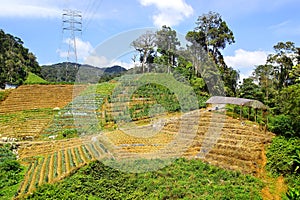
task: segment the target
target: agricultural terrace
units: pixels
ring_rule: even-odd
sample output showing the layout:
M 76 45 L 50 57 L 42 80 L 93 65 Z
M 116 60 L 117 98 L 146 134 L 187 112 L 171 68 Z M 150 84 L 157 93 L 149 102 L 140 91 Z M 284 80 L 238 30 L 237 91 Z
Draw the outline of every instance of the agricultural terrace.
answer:
M 239 119 L 234 119 L 221 112 L 213 112 L 203 109 L 195 109 L 193 104 L 184 104 L 186 109 L 182 112 L 182 105 L 175 92 L 162 85 L 170 86 L 170 83 L 158 84 L 145 84 L 143 79 L 133 83 L 131 78 L 124 76 L 123 80 L 87 86 L 73 86 L 81 92 L 72 97 L 70 86 L 59 86 L 49 85 L 50 91 L 65 93 L 59 97 L 66 103 L 58 102 L 53 93 L 48 95 L 49 105 L 32 86 L 23 86 L 15 90 L 2 102 L 1 127 L 2 134 L 8 137 L 14 137 L 20 140 L 18 151 L 19 159 L 27 168 L 24 178 L 17 193 L 17 198 L 22 198 L 33 192 L 41 186 L 47 183 L 54 183 L 72 174 L 80 168 L 96 160 L 104 160 L 111 159 L 120 162 L 130 159 L 138 159 L 142 158 L 153 159 L 176 159 L 182 157 L 189 159 L 198 159 L 221 168 L 259 176 L 265 164 L 264 157 L 264 147 L 271 142 L 273 134 L 264 131 L 257 125 L 251 122 L 241 123 Z M 30 106 L 30 100 L 39 98 L 45 103 L 39 103 L 37 107 Z M 14 100 L 20 106 L 8 110 L 9 101 Z M 37 91 L 45 90 L 48 85 L 36 86 Z M 17 102 L 17 96 L 26 98 L 22 106 L 22 101 Z M 33 141 L 26 141 L 26 136 L 34 136 Z M 147 133 L 146 137 L 138 137 L 142 133 Z M 29 99 L 24 97 L 31 91 Z M 165 76 L 162 80 L 169 80 Z M 61 109 L 52 109 L 57 106 Z

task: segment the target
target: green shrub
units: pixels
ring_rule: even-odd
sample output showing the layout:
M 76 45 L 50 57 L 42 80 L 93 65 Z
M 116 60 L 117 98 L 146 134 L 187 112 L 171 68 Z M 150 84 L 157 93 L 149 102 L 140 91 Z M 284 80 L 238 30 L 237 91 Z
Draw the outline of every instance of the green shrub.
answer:
M 299 199 L 300 183 L 299 169 L 300 167 L 300 138 L 286 138 L 282 136 L 278 136 L 273 139 L 272 143 L 267 152 L 267 156 L 268 160 L 267 164 L 267 168 L 272 174 L 276 176 L 283 175 L 287 184 L 290 187 L 286 194 L 286 198 L 291 199 Z
M 274 138 L 270 147 L 268 148 L 267 155 L 268 160 L 267 165 L 267 169 L 271 172 L 276 175 L 284 174 L 286 175 L 295 173 L 295 170 L 299 170 L 297 168 L 297 163 L 300 160 L 296 161 L 297 151 L 299 154 L 300 146 L 300 140 L 297 138 L 292 138 L 288 139 L 282 136 L 279 136 Z
M 295 136 L 296 133 L 295 132 L 293 125 L 293 120 L 290 116 L 281 114 L 282 115 L 279 115 L 271 117 L 268 126 L 269 126 L 269 130 L 276 134 L 284 136 L 291 137 Z
M 19 162 L 16 159 L 15 155 L 12 153 L 10 145 L 6 145 L 4 146 L 0 146 L 0 195 L 0 199 L 11 199 L 16 192 L 17 192 L 18 186 L 18 185 L 23 177 L 21 173 L 23 169 Z

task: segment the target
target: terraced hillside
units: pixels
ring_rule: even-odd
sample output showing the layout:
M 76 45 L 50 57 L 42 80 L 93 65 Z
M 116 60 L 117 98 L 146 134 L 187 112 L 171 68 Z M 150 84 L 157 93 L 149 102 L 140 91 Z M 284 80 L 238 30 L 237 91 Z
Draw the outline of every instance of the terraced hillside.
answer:
M 239 120 L 233 119 L 222 114 L 214 113 L 203 110 L 198 110 L 186 114 L 165 119 L 163 127 L 154 135 L 150 137 L 138 137 L 130 135 L 124 130 L 120 130 L 82 137 L 56 141 L 38 142 L 25 142 L 20 144 L 19 155 L 22 162 L 29 165 L 25 179 L 19 191 L 19 196 L 25 195 L 29 192 L 33 191 L 39 185 L 46 183 L 53 183 L 65 177 L 71 173 L 76 169 L 96 159 L 100 159 L 109 157 L 119 161 L 137 158 L 171 158 L 186 157 L 190 159 L 200 159 L 211 164 L 219 166 L 226 169 L 236 170 L 246 173 L 254 174 L 258 173 L 262 164 L 262 159 L 264 146 L 270 142 L 273 135 L 270 133 L 266 133 L 253 124 L 241 124 Z M 150 125 L 138 126 L 136 131 L 140 133 L 147 129 L 154 127 Z M 193 125 L 195 133 L 190 131 Z M 186 125 L 183 121 L 189 122 Z
M 58 141 L 54 142 L 31 142 L 23 143 L 19 151 L 20 159 L 22 163 L 28 166 L 28 169 L 25 176 L 24 180 L 19 188 L 17 198 L 19 198 L 25 195 L 34 190 L 39 186 L 46 183 L 52 183 L 62 179 L 67 176 L 73 171 L 94 160 L 99 159 L 108 155 L 107 149 L 105 149 L 103 145 L 94 139 L 92 143 L 92 137 L 79 138 Z
M 140 90 L 136 90 L 135 85 L 131 86 L 134 91 L 128 100 L 126 93 L 127 89 L 118 91 L 115 84 L 107 83 L 101 85 L 81 86 L 76 87 L 77 92 L 82 94 L 73 98 L 73 86 L 23 86 L 13 91 L 9 97 L 1 104 L 0 127 L 1 136 L 15 137 L 20 139 L 18 152 L 20 161 L 28 167 L 24 180 L 17 194 L 17 199 L 33 191 L 40 185 L 47 183 L 52 183 L 62 179 L 70 174 L 75 170 L 96 159 L 111 158 L 118 161 L 141 158 L 173 158 L 186 157 L 190 159 L 200 159 L 208 163 L 232 170 L 236 170 L 246 173 L 255 174 L 259 172 L 262 166 L 265 145 L 271 142 L 272 134 L 261 130 L 257 124 L 250 122 L 242 122 L 232 118 L 221 112 L 210 112 L 203 109 L 180 113 L 176 111 L 179 104 L 172 108 L 170 102 L 174 103 L 174 94 L 160 86 L 158 94 L 153 94 L 156 85 L 147 85 Z M 75 136 L 80 133 L 81 137 L 62 139 L 68 137 L 58 137 L 59 140 L 49 140 L 48 136 L 58 134 L 66 134 L 73 130 L 77 130 Z M 99 125 L 111 124 L 117 129 L 110 131 L 104 130 Z M 38 141 L 21 141 L 27 136 L 40 137 Z M 42 141 L 41 135 L 45 135 L 48 140 Z M 52 110 L 55 107 L 61 107 L 59 111 Z M 163 109 L 171 107 L 171 110 Z
M 121 131 L 107 133 L 107 137 L 117 146 L 115 154 L 117 159 L 124 159 L 132 157 L 155 157 L 159 154 L 159 157 L 178 157 L 182 156 L 190 158 L 197 158 L 209 163 L 215 165 L 228 169 L 241 171 L 245 173 L 249 173 L 254 174 L 258 172 L 262 164 L 262 156 L 265 145 L 270 143 L 274 135 L 269 132 L 265 132 L 254 124 L 241 123 L 239 120 L 233 119 L 222 114 L 213 113 L 202 110 L 186 114 L 166 121 L 162 130 L 152 137 L 148 138 L 138 138 L 127 134 Z M 195 128 L 195 134 L 190 130 Z M 194 127 L 197 123 L 197 128 Z M 138 132 L 142 132 L 140 129 Z M 196 123 L 195 116 L 197 120 Z
M 76 86 L 74 91 L 74 85 L 24 85 L 12 91 L 6 99 L 5 101 L 1 102 L 0 107 L 0 133 L 2 137 L 7 137 L 16 138 L 20 140 L 27 138 L 37 138 L 41 132 L 48 124 L 57 112 L 52 109 L 56 107 L 62 108 L 72 101 L 73 97 L 78 94 L 86 88 L 86 86 Z
M 11 92 L 7 99 L 1 103 L 0 110 L 0 114 L 16 112 L 26 110 L 45 108 L 53 108 L 57 107 L 62 108 L 72 101 L 73 96 L 81 92 L 87 86 L 76 86 L 76 92 L 73 85 L 24 85 Z

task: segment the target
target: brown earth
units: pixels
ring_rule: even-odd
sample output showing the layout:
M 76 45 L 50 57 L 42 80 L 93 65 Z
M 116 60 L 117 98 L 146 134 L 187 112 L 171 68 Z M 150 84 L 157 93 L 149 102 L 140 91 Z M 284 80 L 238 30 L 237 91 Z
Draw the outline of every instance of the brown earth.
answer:
M 0 136 L 3 137 L 17 138 L 18 140 L 22 140 L 27 138 L 28 136 L 35 139 L 39 137 L 42 131 L 51 121 L 55 113 L 51 110 L 57 107 L 62 108 L 72 101 L 72 99 L 88 86 L 80 85 L 75 87 L 72 85 L 25 85 L 13 90 L 6 99 L 5 101 L 0 102 Z M 38 109 L 50 109 L 47 111 L 41 111 Z
M 240 171 L 244 173 L 253 174 L 259 176 L 266 161 L 264 147 L 271 142 L 271 139 L 274 135 L 268 132 L 264 132 L 256 125 L 250 122 L 242 123 L 238 120 L 230 118 L 223 114 L 219 114 L 203 111 L 194 111 L 184 116 L 169 117 L 160 131 L 151 137 L 144 138 L 132 136 L 123 131 L 118 130 L 101 134 L 77 138 L 56 141 L 32 142 L 20 142 L 19 155 L 21 160 L 26 164 L 34 157 L 39 156 L 46 157 L 58 151 L 58 157 L 57 170 L 61 172 L 61 158 L 60 153 L 63 148 L 65 152 L 65 164 L 69 162 L 67 150 L 77 148 L 84 162 L 82 164 L 76 163 L 76 157 L 74 152 L 71 155 L 76 164 L 76 167 L 72 167 L 68 164 L 65 173 L 59 173 L 59 177 L 55 179 L 50 178 L 49 182 L 54 182 L 63 178 L 69 174 L 74 170 L 90 162 L 91 160 L 100 159 L 106 156 L 112 156 L 116 159 L 126 159 L 138 156 L 150 157 L 154 156 L 163 158 L 166 157 L 177 157 L 182 156 L 191 159 L 201 159 L 205 162 L 227 169 Z M 90 160 L 81 149 L 84 145 L 92 158 Z M 262 193 L 267 200 L 269 190 L 265 188 Z M 194 136 L 188 130 L 195 129 Z M 100 146 L 101 142 L 106 148 L 107 152 Z M 200 150 L 207 150 L 206 154 L 201 154 Z M 26 177 L 23 183 L 30 184 Z M 52 159 L 50 164 L 52 169 L 54 168 Z M 204 146 L 210 143 L 206 141 L 211 141 L 211 146 Z M 278 188 L 282 182 L 278 181 Z M 31 185 L 29 191 L 34 189 Z M 169 145 L 172 141 L 174 145 Z M 29 173 L 36 172 L 31 170 Z M 101 155 L 99 159 L 97 154 Z M 149 125 L 144 126 L 149 128 Z M 19 190 L 24 192 L 24 189 Z M 20 196 L 25 195 L 21 193 Z
M 264 200 L 280 200 L 282 195 L 286 193 L 288 189 L 287 185 L 285 184 L 283 176 L 279 176 L 278 178 L 273 178 L 269 176 L 265 170 L 265 167 L 267 163 L 267 159 L 266 156 L 265 151 L 266 150 L 262 149 L 262 158 L 261 167 L 259 171 L 258 177 L 262 179 L 266 184 L 267 186 L 262 189 L 261 193 Z
M 27 110 L 43 108 L 53 108 L 57 107 L 62 108 L 72 101 L 73 97 L 77 95 L 87 87 L 86 85 L 78 86 L 77 84 L 75 88 L 73 85 L 23 85 L 12 91 L 5 101 L 1 102 L 0 107 L 0 113 L 2 114 L 20 111 Z
M 117 159 L 124 159 L 133 158 L 137 156 L 152 157 L 185 157 L 191 159 L 200 159 L 207 163 L 221 167 L 225 169 L 236 170 L 246 173 L 262 177 L 268 185 L 272 182 L 263 177 L 263 171 L 266 161 L 264 149 L 271 141 L 273 134 L 265 131 L 256 124 L 247 121 L 242 123 L 241 121 L 227 116 L 223 113 L 214 113 L 203 110 L 199 110 L 182 115 L 167 116 L 163 122 L 163 126 L 153 136 L 145 137 L 139 137 L 138 133 L 143 133 L 143 129 L 152 129 L 151 125 L 144 125 L 137 128 L 136 136 L 128 134 L 126 129 L 103 133 L 98 135 L 56 141 L 24 142 L 19 142 L 20 147 L 19 152 L 20 159 L 23 164 L 28 164 L 33 161 L 38 156 L 46 158 L 56 152 L 58 153 L 57 166 L 53 165 L 53 155 L 50 160 L 49 173 L 52 173 L 49 177 L 48 183 L 53 183 L 65 177 L 78 168 L 88 163 L 92 160 L 99 159 L 106 156 L 112 156 Z M 22 86 L 12 92 L 7 99 L 0 104 L 0 115 L 10 113 L 14 113 L 25 110 L 44 108 L 64 107 L 73 99 L 73 85 L 36 85 L 34 86 Z M 45 116 L 45 122 L 33 121 L 37 119 L 28 119 L 29 123 L 23 122 L 13 125 L 7 125 L 8 131 L 11 126 L 15 135 L 27 133 L 23 127 L 37 135 L 49 122 L 53 118 Z M 27 172 L 24 182 L 20 189 L 20 196 L 25 195 L 34 190 L 34 179 L 29 182 L 29 177 L 39 177 L 37 173 L 38 165 Z M 67 149 L 72 149 L 72 157 L 77 167 L 66 166 L 67 171 L 62 174 L 61 150 L 65 151 L 65 163 L 69 163 Z M 270 188 L 263 188 L 262 192 L 264 199 L 276 199 Z M 279 195 L 285 188 L 283 179 L 278 179 L 276 183 L 275 190 Z M 76 158 L 73 148 L 78 148 L 81 156 L 84 162 L 80 164 L 76 162 Z M 54 178 L 52 174 L 55 167 L 58 169 L 58 177 Z M 82 148 L 84 145 L 91 157 L 90 160 Z M 42 127 L 35 127 L 34 124 L 42 124 Z M 28 183 L 29 187 L 28 192 L 24 192 Z M 44 168 L 48 166 L 43 166 L 41 173 L 45 172 Z M 22 132 L 15 132 L 18 128 Z M 82 91 L 86 87 L 82 85 Z M 102 149 L 104 145 L 107 149 Z

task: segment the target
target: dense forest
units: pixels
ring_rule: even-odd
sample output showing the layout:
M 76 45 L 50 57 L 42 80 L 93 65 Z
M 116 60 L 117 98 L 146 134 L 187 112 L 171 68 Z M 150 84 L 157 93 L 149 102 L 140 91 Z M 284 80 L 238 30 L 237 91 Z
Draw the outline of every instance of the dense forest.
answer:
M 280 41 L 273 46 L 273 52 L 268 57 L 264 65 L 255 66 L 252 76 L 245 79 L 239 84 L 239 72 L 226 64 L 222 52 L 227 46 L 235 42 L 234 35 L 219 13 L 209 12 L 198 17 L 195 28 L 186 33 L 186 39 L 189 43 L 186 48 L 180 48 L 180 42 L 177 37 L 176 31 L 167 26 L 163 26 L 160 30 L 143 34 L 131 43 L 138 53 L 133 59 L 135 66 L 127 72 L 130 73 L 163 72 L 183 76 L 190 84 L 199 97 L 207 97 L 213 93 L 215 94 L 259 100 L 269 107 L 268 129 L 277 135 L 267 151 L 268 162 L 266 168 L 275 177 L 283 175 L 289 188 L 285 197 L 296 199 L 300 197 L 300 115 L 300 49 L 291 41 Z M 5 33 L 1 29 L 0 34 L 0 85 L 2 89 L 5 83 L 22 84 L 30 71 L 51 82 L 59 81 L 74 82 L 77 68 L 72 67 L 73 71 L 67 70 L 66 63 L 55 66 L 39 66 L 34 55 L 27 49 L 23 47 L 23 42 L 18 38 Z M 101 177 L 92 177 L 86 173 L 95 173 L 91 166 L 103 168 L 101 164 L 93 164 L 69 179 L 64 183 L 43 187 L 29 198 L 39 196 L 47 198 L 51 194 L 63 199 L 64 194 L 56 193 L 62 188 L 67 194 L 72 195 L 71 191 L 75 190 L 75 194 L 87 198 L 80 190 L 88 192 L 92 195 L 106 195 L 107 190 L 112 184 L 115 190 L 121 189 L 123 183 L 111 183 L 110 178 L 105 175 L 108 180 L 101 180 Z M 124 195 L 127 189 L 134 192 L 138 196 L 148 192 L 146 191 L 136 191 L 137 185 L 135 176 L 146 176 L 141 180 L 146 181 L 148 177 L 159 177 L 162 173 L 166 173 L 168 178 L 173 178 L 167 171 L 139 175 L 131 175 L 119 174 L 123 181 L 129 184 L 119 192 L 113 194 Z M 108 73 L 108 76 L 96 77 L 94 82 L 102 82 L 112 79 L 114 73 Z M 162 191 L 156 194 L 157 191 L 153 190 L 153 198 L 173 198 L 161 196 Z M 93 181 L 103 185 L 103 192 L 96 188 Z M 249 179 L 233 173 L 227 176 Z M 121 75 L 125 70 L 118 67 L 117 74 Z M 250 186 L 258 180 L 248 179 Z M 254 193 L 244 194 L 250 196 L 256 193 L 257 188 L 252 188 Z M 83 189 L 81 183 L 85 184 L 91 189 Z M 216 169 L 205 166 L 201 166 L 211 171 Z M 184 165 L 186 161 L 177 161 Z M 180 167 L 176 162 L 173 167 Z M 75 186 L 72 181 L 79 181 Z M 65 77 L 58 81 L 57 77 Z M 93 182 L 85 181 L 87 178 Z M 19 171 L 19 166 L 15 166 Z M 148 186 L 154 184 L 150 182 Z M 223 88 L 219 88 L 220 84 Z
M 0 88 L 4 88 L 6 83 L 19 85 L 24 82 L 29 72 L 35 73 L 39 76 L 41 69 L 34 54 L 32 53 L 28 49 L 23 46 L 23 41 L 19 38 L 5 33 L 1 28 L 0 33 Z

